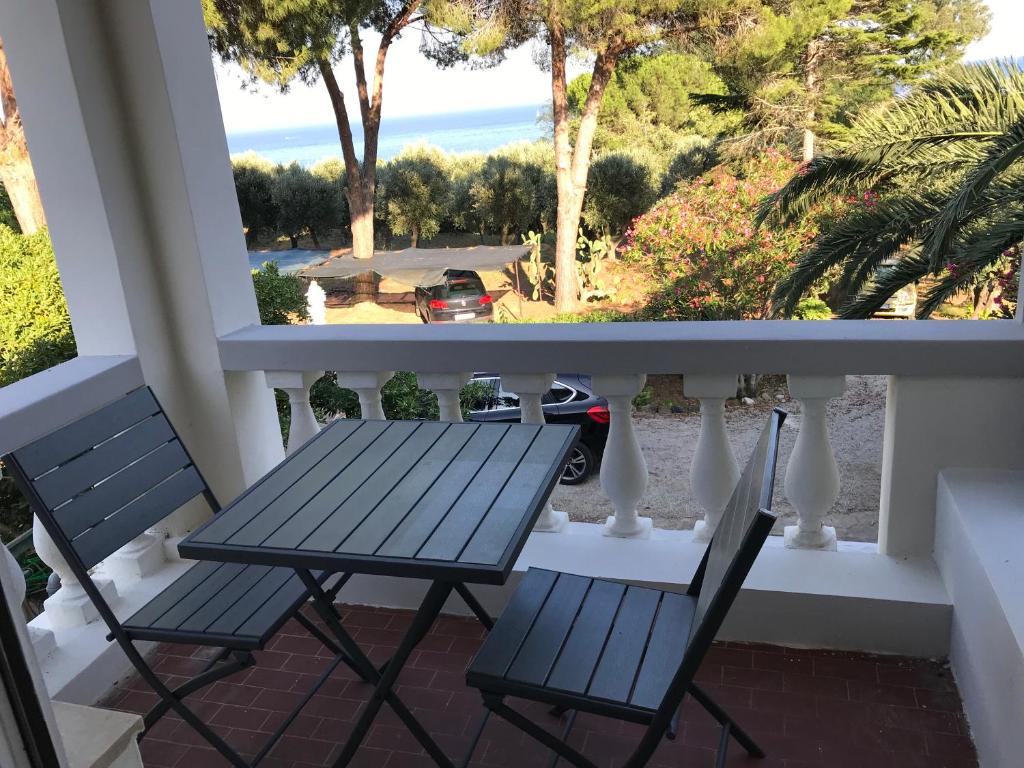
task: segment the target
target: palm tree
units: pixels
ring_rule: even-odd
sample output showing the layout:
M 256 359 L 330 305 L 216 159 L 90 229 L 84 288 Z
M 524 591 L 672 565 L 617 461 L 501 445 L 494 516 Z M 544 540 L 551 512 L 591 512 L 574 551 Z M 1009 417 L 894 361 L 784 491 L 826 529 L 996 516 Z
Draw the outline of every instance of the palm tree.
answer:
M 990 279 L 995 267 L 1006 271 L 1024 239 L 1024 60 L 961 65 L 922 83 L 885 106 L 859 117 L 833 154 L 820 156 L 801 168 L 785 186 L 764 200 L 757 221 L 779 227 L 805 215 L 814 205 L 838 196 L 851 199 L 851 205 L 813 244 L 774 293 L 778 312 L 788 315 L 817 280 L 839 271 L 839 287 L 853 297 L 839 312 L 845 318 L 867 318 L 898 290 L 930 274 L 936 279 L 918 306 L 918 317 L 927 317 L 951 296 Z

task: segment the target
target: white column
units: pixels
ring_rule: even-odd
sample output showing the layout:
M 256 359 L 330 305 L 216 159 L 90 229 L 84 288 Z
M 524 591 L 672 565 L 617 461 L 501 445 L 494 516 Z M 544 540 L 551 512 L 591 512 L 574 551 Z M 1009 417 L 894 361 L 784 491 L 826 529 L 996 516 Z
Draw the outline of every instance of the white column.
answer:
M 697 398 L 700 402 L 701 423 L 699 436 L 690 469 L 691 490 L 697 502 L 704 511 L 704 519 L 696 522 L 694 529 L 694 542 L 706 542 L 710 540 L 739 479 L 740 471 L 727 437 L 724 416 L 724 403 L 727 398 L 736 396 L 737 388 L 737 375 L 700 375 L 688 374 L 683 377 L 686 397 Z
M 326 293 L 316 280 L 311 280 L 306 294 L 307 302 L 307 308 L 310 318 L 310 323 L 320 325 L 326 324 Z
M 839 472 L 828 436 L 825 409 L 828 400 L 842 395 L 845 390 L 845 376 L 788 376 L 788 385 L 791 397 L 800 401 L 799 433 L 787 467 L 784 492 L 798 512 L 798 525 L 785 527 L 785 547 L 836 551 L 836 529 L 822 523 L 838 497 L 840 486 Z
M 353 390 L 358 394 L 362 419 L 369 420 L 385 420 L 381 399 L 381 389 L 394 374 L 390 371 L 384 372 L 342 372 L 338 371 L 337 378 L 339 386 Z
M 109 0 L 101 4 L 57 0 L 12 0 L 0 4 L 0 24 L 80 355 L 133 354 L 216 495 L 230 500 L 282 458 L 273 398 L 258 373 L 223 373 L 216 337 L 259 322 L 200 3 L 169 0 Z M 203 520 L 204 513 L 197 507 L 176 516 L 175 526 L 188 528 Z
M 520 402 L 521 422 L 525 424 L 545 424 L 545 419 L 542 402 L 542 396 L 550 390 L 554 380 L 554 374 L 506 374 L 501 377 L 503 389 L 517 394 Z M 558 532 L 563 530 L 569 521 L 567 512 L 554 510 L 549 499 L 535 525 L 534 530 L 540 532 Z
M 265 374 L 268 387 L 282 390 L 288 395 L 290 410 L 289 433 L 286 450 L 287 454 L 291 454 L 320 431 L 320 426 L 311 407 L 309 398 L 310 388 L 323 375 L 323 371 L 307 372 L 279 371 L 267 371 Z
M 645 374 L 595 375 L 593 379 L 594 392 L 606 398 L 609 404 L 610 419 L 609 432 L 600 470 L 601 487 L 612 504 L 615 514 L 607 519 L 604 531 L 605 535 L 627 538 L 644 538 L 649 536 L 652 528 L 652 519 L 638 516 L 637 505 L 647 488 L 648 472 L 632 422 L 632 399 L 643 390 L 646 378 Z
M 463 422 L 460 400 L 460 393 L 462 388 L 471 378 L 471 373 L 417 373 L 416 377 L 420 387 L 435 393 L 438 399 L 439 413 L 439 420 L 445 422 Z
M 44 601 L 44 609 L 50 620 L 50 626 L 59 629 L 84 625 L 99 618 L 99 614 L 46 530 L 37 517 L 33 520 L 33 545 L 39 558 L 57 574 L 61 581 L 61 587 L 55 594 Z M 118 596 L 114 582 L 107 578 L 94 576 L 92 580 L 106 601 L 111 604 Z

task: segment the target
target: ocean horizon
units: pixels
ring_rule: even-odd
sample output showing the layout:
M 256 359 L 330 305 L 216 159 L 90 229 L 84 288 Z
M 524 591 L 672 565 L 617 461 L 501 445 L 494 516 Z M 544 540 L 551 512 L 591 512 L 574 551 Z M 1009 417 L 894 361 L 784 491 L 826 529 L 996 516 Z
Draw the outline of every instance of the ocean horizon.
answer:
M 382 119 L 377 156 L 383 161 L 393 158 L 407 146 L 426 142 L 451 153 L 474 152 L 488 152 L 513 142 L 538 140 L 545 137 L 545 130 L 539 120 L 544 109 L 540 104 L 495 109 Z M 231 133 L 226 136 L 231 155 L 254 151 L 275 163 L 287 164 L 294 161 L 306 167 L 328 157 L 341 157 L 342 153 L 336 125 L 327 124 Z M 363 134 L 361 124 L 353 126 L 356 154 L 361 157 L 363 149 Z

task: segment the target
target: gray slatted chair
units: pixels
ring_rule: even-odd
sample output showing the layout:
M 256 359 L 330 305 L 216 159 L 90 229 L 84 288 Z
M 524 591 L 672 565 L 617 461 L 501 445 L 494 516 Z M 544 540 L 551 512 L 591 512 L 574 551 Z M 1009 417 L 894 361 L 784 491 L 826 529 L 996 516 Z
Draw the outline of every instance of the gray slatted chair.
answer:
M 647 764 L 664 736 L 674 739 L 683 698 L 688 694 L 722 725 L 716 765 L 723 766 L 730 736 L 753 757 L 765 757 L 762 749 L 692 680 L 776 519 L 770 511 L 780 427 L 786 414 L 775 409 L 755 447 L 686 594 L 625 585 L 616 582 L 530 568 L 467 671 L 467 684 L 480 690 L 487 710 L 466 760 L 467 766 L 490 713 L 497 714 L 553 750 L 555 763 L 560 757 L 581 768 L 596 768 L 594 763 L 566 742 L 577 712 L 582 711 L 648 725 L 635 750 L 624 766 L 638 768 Z M 560 738 L 536 724 L 504 702 L 508 696 L 551 704 L 557 713 L 569 713 Z
M 145 717 L 143 736 L 168 710 L 174 710 L 234 766 L 250 765 L 192 712 L 183 699 L 209 684 L 255 664 L 251 651 L 261 649 L 292 616 L 336 654 L 321 679 L 271 737 L 251 765 L 263 757 L 340 661 L 348 661 L 329 638 L 299 612 L 309 592 L 291 569 L 199 562 L 128 619 L 119 620 L 90 577 L 89 569 L 200 494 L 215 513 L 221 508 L 148 386 L 144 387 L 2 458 L 4 462 L 109 629 L 108 640 L 115 640 L 160 700 Z M 215 646 L 222 649 L 200 674 L 173 690 L 163 684 L 134 645 L 135 640 Z

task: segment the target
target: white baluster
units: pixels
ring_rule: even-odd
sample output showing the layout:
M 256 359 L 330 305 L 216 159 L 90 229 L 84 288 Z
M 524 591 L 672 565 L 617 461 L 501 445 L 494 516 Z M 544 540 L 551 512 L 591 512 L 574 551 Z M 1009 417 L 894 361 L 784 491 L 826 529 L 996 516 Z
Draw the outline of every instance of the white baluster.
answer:
M 316 280 L 311 280 L 306 294 L 307 302 L 307 310 L 310 317 L 311 324 L 321 325 L 326 324 L 326 293 Z
M 384 420 L 385 416 L 382 405 L 380 390 L 393 375 L 393 372 L 338 372 L 337 377 L 339 386 L 353 390 L 358 394 L 361 412 L 361 418 L 365 420 Z
M 0 541 L 0 568 L 7 567 L 12 577 L 12 581 L 15 591 L 11 596 L 10 606 L 13 611 L 17 611 L 24 602 L 26 593 L 25 577 L 18 562 L 4 544 Z M 43 659 L 56 649 L 56 642 L 54 634 L 51 630 L 30 625 L 26 628 L 37 659 Z M 3 597 L 3 591 L 0 587 L 0 597 Z
M 99 614 L 48 533 L 37 517 L 33 520 L 33 545 L 40 560 L 50 567 L 61 580 L 61 587 L 55 594 L 44 601 L 44 608 L 50 620 L 50 626 L 55 629 L 67 628 L 86 624 L 99 618 Z M 109 604 L 119 596 L 112 580 L 94 575 L 92 581 Z
M 291 454 L 320 431 L 320 426 L 312 410 L 309 399 L 310 387 L 323 375 L 322 371 L 308 372 L 286 371 L 266 371 L 265 375 L 268 387 L 283 390 L 288 396 L 290 408 L 289 434 L 286 450 L 287 454 Z
M 637 505 L 646 490 L 648 471 L 632 424 L 632 400 L 643 388 L 646 378 L 644 374 L 596 375 L 592 379 L 595 392 L 606 398 L 609 404 L 610 418 L 609 432 L 600 470 L 601 487 L 612 504 L 615 514 L 607 520 L 604 531 L 605 535 L 630 538 L 649 537 L 652 526 L 652 519 L 638 516 Z
M 164 543 L 168 536 L 168 531 L 162 524 L 158 524 L 107 557 L 103 563 L 103 573 L 112 579 L 118 587 L 122 589 L 160 570 L 167 561 Z
M 435 393 L 438 399 L 439 411 L 439 420 L 445 422 L 463 422 L 460 401 L 460 393 L 462 388 L 470 379 L 471 373 L 417 373 L 417 380 L 420 387 Z
M 506 391 L 517 393 L 520 402 L 521 422 L 525 424 L 545 424 L 545 419 L 542 402 L 542 396 L 550 390 L 554 380 L 554 374 L 510 374 L 501 376 L 502 388 Z M 568 513 L 554 510 L 549 499 L 534 527 L 535 532 L 558 532 L 564 529 L 568 522 Z
M 788 376 L 788 384 L 791 397 L 800 401 L 799 433 L 787 467 L 785 482 L 785 494 L 798 512 L 798 525 L 785 527 L 785 546 L 793 548 L 836 550 L 836 533 L 834 527 L 823 525 L 823 520 L 838 497 L 840 482 L 838 470 L 828 436 L 825 415 L 825 407 L 828 400 L 842 395 L 845 390 L 845 376 Z
M 737 394 L 737 375 L 700 375 L 688 374 L 683 378 L 686 397 L 696 398 L 700 401 L 701 427 L 690 469 L 691 489 L 694 497 L 704 512 L 704 519 L 696 522 L 694 528 L 694 542 L 708 542 L 712 536 L 740 477 L 739 468 L 727 438 L 724 416 L 724 400 Z

